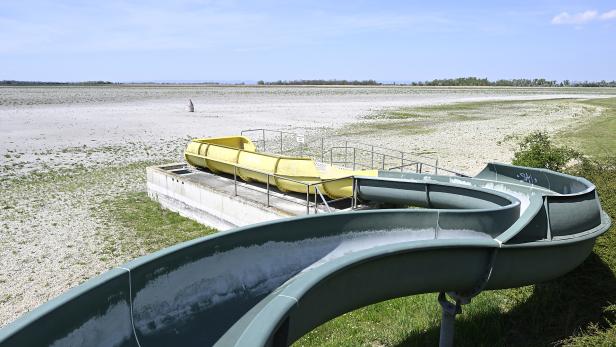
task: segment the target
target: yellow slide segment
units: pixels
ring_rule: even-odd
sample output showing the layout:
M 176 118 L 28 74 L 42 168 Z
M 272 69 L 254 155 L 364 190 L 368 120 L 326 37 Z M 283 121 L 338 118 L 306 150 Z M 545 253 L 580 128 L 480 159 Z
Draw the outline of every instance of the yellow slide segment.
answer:
M 316 185 L 321 192 L 332 198 L 350 197 L 352 193 L 352 182 L 351 178 L 328 182 L 323 182 L 328 180 L 347 177 L 353 175 L 378 176 L 377 170 L 368 170 L 354 171 L 326 165 L 322 170 L 318 170 L 313 160 L 305 157 L 294 157 L 256 152 L 256 147 L 249 139 L 243 136 L 234 136 L 216 138 L 194 139 L 189 143 L 185 151 L 185 157 L 188 163 L 197 167 L 206 168 L 215 173 L 237 174 L 247 182 L 254 181 L 266 183 L 268 173 L 278 177 L 269 176 L 270 184 L 275 185 L 280 191 L 306 193 L 307 187 L 304 183 L 312 184 L 322 182 L 324 183 Z M 310 186 L 309 194 L 315 194 L 314 186 Z

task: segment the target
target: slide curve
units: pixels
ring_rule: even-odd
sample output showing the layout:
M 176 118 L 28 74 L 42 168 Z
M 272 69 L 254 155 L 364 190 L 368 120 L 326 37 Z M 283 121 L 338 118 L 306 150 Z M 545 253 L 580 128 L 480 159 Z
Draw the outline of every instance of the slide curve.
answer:
M 610 219 L 602 210 L 593 184 L 585 179 L 544 170 L 489 163 L 482 172 L 471 178 L 388 172 L 380 171 L 377 177 L 355 177 L 357 199 L 373 206 L 410 206 L 423 208 L 376 209 L 299 217 L 248 226 L 189 241 L 139 258 L 90 280 L 27 314 L 0 331 L 0 346 L 189 346 L 272 346 L 289 345 L 317 326 L 345 312 L 391 298 L 433 292 L 475 293 L 479 291 L 523 286 L 557 278 L 578 266 L 591 252 L 596 238 L 610 227 Z

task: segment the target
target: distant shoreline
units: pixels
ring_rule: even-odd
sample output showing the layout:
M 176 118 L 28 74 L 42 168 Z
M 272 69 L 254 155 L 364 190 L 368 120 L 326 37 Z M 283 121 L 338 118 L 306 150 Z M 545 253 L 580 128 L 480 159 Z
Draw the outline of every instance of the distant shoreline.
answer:
M 51 81 L 30 81 L 4 80 L 0 81 L 0 86 L 26 87 L 35 86 L 151 86 L 288 86 L 294 86 L 321 87 L 325 86 L 358 87 L 366 86 L 375 87 L 408 86 L 419 87 L 522 87 L 545 87 L 549 88 L 572 87 L 616 87 L 616 81 L 571 81 L 567 80 L 561 81 L 541 79 L 517 79 L 492 81 L 471 77 L 452 79 L 437 79 L 430 81 L 406 82 L 402 83 L 396 82 L 380 82 L 373 80 L 293 80 L 285 81 L 281 80 L 275 81 L 223 82 L 210 81 L 198 82 L 129 82 L 94 81 L 65 82 Z

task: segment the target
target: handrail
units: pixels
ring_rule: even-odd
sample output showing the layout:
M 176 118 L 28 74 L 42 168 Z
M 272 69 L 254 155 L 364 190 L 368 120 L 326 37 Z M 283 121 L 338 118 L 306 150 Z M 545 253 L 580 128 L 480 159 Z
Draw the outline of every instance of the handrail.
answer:
M 351 140 L 346 140 L 345 143 L 348 146 L 349 143 L 353 143 L 364 146 L 367 146 L 371 148 L 371 151 L 365 150 L 363 151 L 369 152 L 373 152 L 375 148 L 387 151 L 393 152 L 400 153 L 400 158 L 404 158 L 405 154 L 414 157 L 422 158 L 428 160 L 433 160 L 438 164 L 438 158 L 434 158 L 419 154 L 415 153 L 398 150 L 382 146 L 364 143 L 359 141 Z M 247 129 L 241 131 L 241 135 L 248 132 L 262 132 L 262 137 L 261 141 L 265 148 L 265 133 L 287 134 L 290 135 L 299 136 L 300 134 L 293 132 L 286 131 L 280 130 L 276 130 L 261 128 L 256 128 L 254 129 Z M 303 144 L 305 145 L 309 143 L 320 141 L 318 140 L 309 141 Z M 322 147 L 324 138 L 321 136 L 320 140 Z M 359 150 L 363 150 L 361 147 L 351 146 Z M 282 138 L 281 140 L 281 153 L 282 151 Z
M 349 164 L 353 162 L 345 160 L 343 161 L 333 161 L 333 149 L 354 149 L 357 151 L 368 153 L 372 153 L 383 158 L 390 158 L 399 160 L 402 162 L 413 159 L 411 158 L 398 157 L 394 155 L 377 152 L 372 152 L 372 151 L 355 147 L 334 146 L 327 150 L 330 154 L 330 164 Z M 407 164 L 391 167 L 387 170 L 399 169 L 402 167 L 412 166 L 417 164 L 435 169 L 435 174 L 438 174 L 439 170 L 454 174 L 460 177 L 471 177 L 459 172 L 441 167 L 437 164 L 433 164 L 425 162 L 419 161 L 413 161 L 409 164 Z M 382 168 L 384 171 L 385 167 L 383 162 Z M 369 166 L 361 164 L 363 167 L 370 167 Z M 417 173 L 421 173 L 419 170 Z
M 291 135 L 297 135 L 297 133 L 290 132 L 286 131 L 278 130 L 274 130 L 262 128 L 258 128 L 254 129 L 246 129 L 241 131 L 242 136 L 244 132 L 249 132 L 264 131 L 268 132 L 283 133 Z
M 213 159 L 199 154 L 195 154 L 191 153 L 190 155 L 211 161 L 228 165 L 233 166 L 234 170 L 233 177 L 234 175 L 234 195 L 237 196 L 237 183 L 238 169 L 260 174 L 267 176 L 266 184 L 267 206 L 270 207 L 270 178 L 289 181 L 306 186 L 306 204 L 307 214 L 310 214 L 310 207 L 314 206 L 316 211 L 319 205 L 315 202 L 312 206 L 309 197 L 310 188 L 312 187 L 316 190 L 327 207 L 330 213 L 331 209 L 323 196 L 318 189 L 318 185 L 348 179 L 354 178 L 353 175 L 329 179 L 321 179 L 317 182 L 310 183 L 290 178 L 273 173 L 243 166 L 237 163 L 217 159 Z M 329 200 L 332 202 L 336 202 L 352 198 L 352 196 Z M 290 199 L 286 199 L 279 196 L 274 196 L 280 199 L 299 204 L 299 202 Z M 259 190 L 245 186 L 243 187 L 255 191 L 259 191 Z M 280 192 L 284 196 L 288 196 L 284 192 Z
M 417 157 L 426 159 L 435 160 L 437 159 L 435 158 L 434 158 L 414 153 L 410 152 L 402 151 L 383 146 L 376 146 L 374 145 L 361 142 L 359 141 L 351 140 L 347 142 L 358 144 L 360 145 L 373 147 L 390 151 L 395 152 L 407 154 Z
M 326 207 L 329 213 L 331 210 L 327 202 L 324 197 L 321 193 L 317 186 L 316 188 L 315 186 L 315 191 L 320 197 Z M 316 212 L 316 209 L 315 210 Z

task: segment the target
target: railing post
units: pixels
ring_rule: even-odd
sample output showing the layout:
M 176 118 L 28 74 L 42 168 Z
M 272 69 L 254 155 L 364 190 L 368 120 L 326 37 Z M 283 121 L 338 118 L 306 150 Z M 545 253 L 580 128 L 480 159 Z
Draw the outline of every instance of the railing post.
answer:
M 438 175 L 438 159 L 436 159 L 435 164 L 435 175 Z
M 318 203 L 317 199 L 318 193 L 318 188 L 319 187 L 315 186 L 314 203 L 314 214 L 317 214 L 318 212 Z
M 267 178 L 267 185 L 266 183 L 267 191 L 267 207 L 270 207 L 270 176 L 268 173 Z
M 422 173 L 423 163 L 420 163 L 419 168 L 419 173 Z
M 237 196 L 237 168 L 238 167 L 234 166 L 234 195 Z
M 416 173 L 419 173 L 419 164 L 417 161 L 416 166 Z
M 356 166 L 356 147 L 353 147 L 353 170 L 355 170 Z
M 280 153 L 282 156 L 283 152 L 283 133 L 284 132 L 280 131 Z
M 371 149 L 371 168 L 369 169 L 374 169 L 374 147 L 372 144 Z
M 266 146 L 265 133 L 265 129 L 262 129 L 262 133 L 263 147 L 263 152 L 266 152 Z
M 344 164 L 348 169 L 348 155 L 347 151 L 348 147 L 348 141 L 345 141 L 345 161 L 344 159 L 345 164 Z
M 385 170 L 385 154 L 383 154 L 382 157 L 382 170 Z
M 325 138 L 321 137 L 321 162 L 324 162 L 324 139 Z
M 354 175 L 352 178 L 352 209 L 355 209 L 357 205 L 357 198 L 356 183 L 356 179 Z
M 333 166 L 333 148 L 331 148 L 330 151 L 330 166 Z
M 310 186 L 308 183 L 306 186 L 306 207 L 307 215 L 311 214 L 310 213 L 310 208 L 309 203 L 310 205 L 309 194 L 309 190 Z

